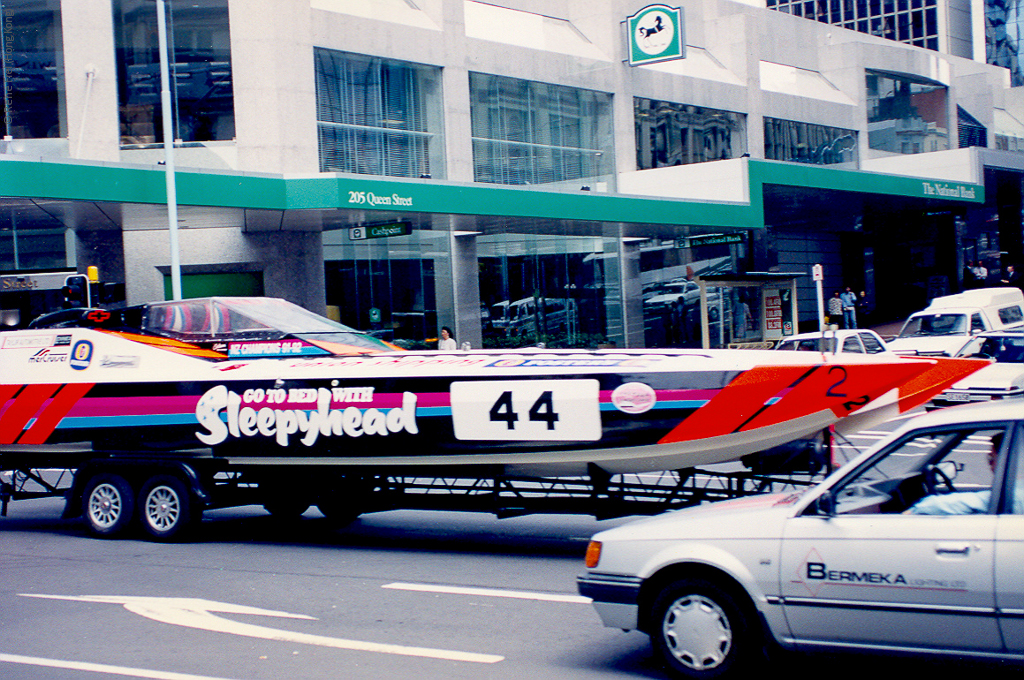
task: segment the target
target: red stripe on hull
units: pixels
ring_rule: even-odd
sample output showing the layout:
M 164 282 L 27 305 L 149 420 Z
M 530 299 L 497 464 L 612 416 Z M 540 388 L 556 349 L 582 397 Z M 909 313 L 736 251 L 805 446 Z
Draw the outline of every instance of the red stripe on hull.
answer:
M 23 429 L 28 422 L 39 410 L 46 400 L 56 393 L 60 386 L 49 384 L 27 385 L 14 402 L 0 418 L 0 444 L 13 444 L 21 434 Z
M 84 383 L 75 383 L 64 386 L 56 395 L 31 426 L 17 442 L 21 444 L 43 444 L 56 428 L 60 422 L 77 402 L 92 388 L 94 384 Z

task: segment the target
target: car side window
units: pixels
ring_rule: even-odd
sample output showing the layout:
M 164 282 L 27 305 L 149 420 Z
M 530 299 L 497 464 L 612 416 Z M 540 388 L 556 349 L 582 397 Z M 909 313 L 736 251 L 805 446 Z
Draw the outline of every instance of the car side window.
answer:
M 860 335 L 866 350 L 866 352 L 871 354 L 884 352 L 885 348 L 874 335 L 866 333 Z
M 985 325 L 980 314 L 974 313 L 971 317 L 971 333 L 985 331 L 986 329 Z
M 988 427 L 951 430 L 925 433 L 905 439 L 858 473 L 842 483 L 835 492 L 836 514 L 973 514 L 989 512 L 994 464 L 1002 447 L 1004 429 Z
M 844 340 L 842 351 L 845 353 L 864 353 L 863 348 L 856 336 L 850 336 Z

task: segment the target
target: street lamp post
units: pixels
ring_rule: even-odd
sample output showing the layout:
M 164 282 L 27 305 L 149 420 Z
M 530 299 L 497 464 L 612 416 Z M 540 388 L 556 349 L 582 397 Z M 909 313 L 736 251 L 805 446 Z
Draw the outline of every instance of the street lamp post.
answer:
M 176 189 L 173 142 L 174 140 L 171 111 L 169 67 L 165 0 L 156 0 L 157 10 L 161 87 L 161 107 L 163 139 L 165 155 L 165 167 L 171 267 L 172 300 L 180 300 L 182 296 L 181 285 L 181 272 L 179 246 Z

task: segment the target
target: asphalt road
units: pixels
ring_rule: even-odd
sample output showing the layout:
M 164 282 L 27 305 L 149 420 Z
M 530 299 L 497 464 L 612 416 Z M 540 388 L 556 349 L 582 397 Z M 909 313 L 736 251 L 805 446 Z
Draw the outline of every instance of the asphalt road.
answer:
M 59 500 L 13 503 L 8 517 L 0 519 L 0 670 L 2 679 L 160 678 L 165 680 L 295 678 L 467 678 L 480 679 L 665 678 L 644 635 L 603 628 L 591 606 L 575 593 L 586 542 L 594 532 L 627 520 L 598 521 L 576 516 L 534 516 L 503 520 L 466 513 L 399 511 L 365 516 L 345 529 L 332 528 L 313 510 L 294 523 L 275 520 L 256 507 L 210 512 L 193 541 L 177 544 L 89 539 L 81 523 L 61 520 Z M 983 673 L 992 678 L 1019 678 L 1020 667 L 952 661 L 895 660 L 868 656 L 786 655 L 779 661 L 785 674 L 870 674 L 873 678 Z M 856 443 L 863 447 L 883 434 L 866 432 Z

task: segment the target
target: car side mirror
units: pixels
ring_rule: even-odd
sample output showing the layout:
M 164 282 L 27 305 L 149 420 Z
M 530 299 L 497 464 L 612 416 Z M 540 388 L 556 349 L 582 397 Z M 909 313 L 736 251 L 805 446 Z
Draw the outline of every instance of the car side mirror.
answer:
M 830 517 L 835 516 L 836 512 L 836 505 L 835 498 L 831 490 L 826 490 L 817 497 L 813 503 L 812 506 L 816 515 Z

